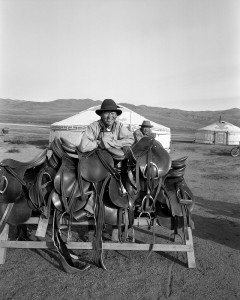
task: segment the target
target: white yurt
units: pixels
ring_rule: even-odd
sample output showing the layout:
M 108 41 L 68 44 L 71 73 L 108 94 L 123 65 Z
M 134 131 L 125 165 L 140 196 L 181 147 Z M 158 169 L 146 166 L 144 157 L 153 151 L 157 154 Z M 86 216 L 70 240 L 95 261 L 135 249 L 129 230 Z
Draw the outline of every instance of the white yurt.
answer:
M 100 104 L 99 106 L 95 106 L 81 112 L 73 116 L 58 122 L 54 123 L 50 126 L 50 143 L 56 137 L 62 137 L 68 140 L 72 143 L 76 145 L 80 144 L 81 138 L 86 128 L 91 122 L 99 120 L 99 116 L 94 112 L 98 109 L 100 109 Z M 123 113 L 117 119 L 132 131 L 134 131 L 139 128 L 142 123 L 146 118 L 123 106 L 119 105 Z M 171 135 L 170 128 L 164 126 L 151 121 L 151 123 L 153 126 L 152 130 L 156 135 L 156 139 L 162 144 L 164 148 L 168 151 L 170 150 L 170 145 Z
M 216 122 L 205 127 L 199 129 L 196 133 L 196 137 L 195 142 L 198 143 L 212 144 L 229 145 L 239 145 L 240 139 L 240 128 L 230 123 L 223 121 L 219 120 L 219 122 Z

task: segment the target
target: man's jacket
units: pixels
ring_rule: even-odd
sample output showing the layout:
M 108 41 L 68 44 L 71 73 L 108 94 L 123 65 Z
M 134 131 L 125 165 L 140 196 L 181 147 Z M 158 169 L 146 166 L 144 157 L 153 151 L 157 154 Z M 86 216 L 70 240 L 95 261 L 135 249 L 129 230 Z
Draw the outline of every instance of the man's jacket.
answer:
M 115 121 L 110 131 L 105 128 L 101 120 L 92 123 L 87 127 L 82 137 L 80 144 L 77 148 L 82 152 L 88 152 L 98 148 L 98 141 L 102 140 L 103 145 L 106 149 L 111 148 L 121 148 L 124 146 L 131 146 L 134 142 L 133 133 L 128 130 L 121 122 Z

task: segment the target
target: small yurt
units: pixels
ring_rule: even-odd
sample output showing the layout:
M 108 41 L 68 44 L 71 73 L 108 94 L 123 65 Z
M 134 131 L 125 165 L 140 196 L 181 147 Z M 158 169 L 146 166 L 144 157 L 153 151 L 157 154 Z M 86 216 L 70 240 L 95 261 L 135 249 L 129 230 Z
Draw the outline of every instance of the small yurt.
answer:
M 54 123 L 50 126 L 50 143 L 56 137 L 62 137 L 68 140 L 75 145 L 79 145 L 82 136 L 87 126 L 94 121 L 99 120 L 99 116 L 94 112 L 98 109 L 100 109 L 100 104 L 99 106 L 95 106 L 81 112 L 73 116 L 58 122 Z M 125 107 L 119 105 L 120 109 L 122 110 L 122 114 L 118 118 L 122 123 L 132 131 L 134 131 L 139 128 L 142 123 L 146 118 Z M 156 134 L 156 138 L 163 146 L 168 152 L 170 148 L 171 133 L 169 128 L 151 121 L 151 123 L 153 126 L 152 131 Z
M 240 128 L 230 123 L 223 121 L 219 120 L 219 121 L 197 130 L 195 142 L 198 143 L 210 144 L 231 145 L 239 145 L 240 139 Z

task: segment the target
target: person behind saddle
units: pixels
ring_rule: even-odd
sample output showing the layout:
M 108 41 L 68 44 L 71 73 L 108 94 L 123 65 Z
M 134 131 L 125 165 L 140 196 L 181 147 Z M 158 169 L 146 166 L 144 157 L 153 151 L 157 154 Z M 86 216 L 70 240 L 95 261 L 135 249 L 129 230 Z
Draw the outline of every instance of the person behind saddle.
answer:
M 134 134 L 135 143 L 136 143 L 141 140 L 144 136 L 150 136 L 154 138 L 156 137 L 156 134 L 151 132 L 153 131 L 150 129 L 153 127 L 150 122 L 151 121 L 145 120 L 144 120 L 140 126 L 142 126 L 139 129 L 135 130 L 133 134 Z
M 117 118 L 122 112 L 116 104 L 112 99 L 105 99 L 102 103 L 100 109 L 96 110 L 96 114 L 102 118 L 100 120 L 92 122 L 86 129 L 83 135 L 80 143 L 78 147 L 79 151 L 84 152 L 89 152 L 97 148 L 103 149 L 116 148 L 122 148 L 125 146 L 130 146 L 134 143 L 134 139 L 133 135 Z

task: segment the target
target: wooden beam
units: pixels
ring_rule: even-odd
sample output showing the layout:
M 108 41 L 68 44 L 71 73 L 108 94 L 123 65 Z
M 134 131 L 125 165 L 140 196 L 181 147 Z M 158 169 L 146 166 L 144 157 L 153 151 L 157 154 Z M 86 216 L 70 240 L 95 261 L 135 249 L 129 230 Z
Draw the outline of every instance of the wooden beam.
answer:
M 176 251 L 187 252 L 185 251 L 191 252 L 193 251 L 193 247 L 189 245 L 185 245 L 163 244 L 155 244 L 152 246 L 152 244 L 129 243 L 118 243 L 105 242 L 103 245 L 103 249 L 108 250 L 124 250 L 141 251 L 139 250 L 149 251 L 151 247 L 153 248 L 153 251 Z M 0 241 L 0 248 L 30 248 L 41 249 L 54 248 L 54 245 L 52 241 Z M 77 250 L 86 249 L 93 250 L 92 243 L 88 242 L 72 242 L 66 245 L 69 249 L 73 249 Z
M 192 229 L 188 226 L 188 232 L 189 238 L 187 241 L 185 238 L 185 244 L 155 244 L 153 245 L 149 243 L 134 243 L 136 242 L 129 243 L 103 242 L 103 250 L 115 250 L 120 251 L 120 250 L 143 251 L 148 251 L 152 248 L 152 251 L 173 252 L 186 252 L 187 256 L 188 268 L 196 268 L 194 249 L 193 244 Z M 8 241 L 9 226 L 10 225 L 6 224 L 0 236 L 0 264 L 4 264 L 6 257 L 6 252 L 7 248 L 20 248 L 45 249 L 54 248 L 54 245 L 52 241 Z M 72 242 L 67 244 L 68 249 L 83 250 L 93 250 L 92 242 Z M 40 235 L 44 235 L 45 231 L 47 228 L 47 222 L 41 223 L 40 217 L 33 217 L 23 224 L 38 224 L 38 230 L 40 231 Z M 91 219 L 81 222 L 74 222 L 73 225 L 95 225 L 95 221 Z M 135 220 L 134 224 L 137 225 L 139 222 L 140 228 L 142 226 L 146 226 L 146 220 Z M 52 218 L 49 219 L 49 224 L 52 224 Z M 116 237 L 117 235 L 116 229 L 113 235 Z M 66 224 L 63 219 L 62 224 Z M 137 229 L 137 227 L 133 226 Z

